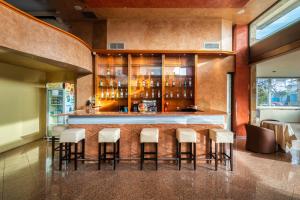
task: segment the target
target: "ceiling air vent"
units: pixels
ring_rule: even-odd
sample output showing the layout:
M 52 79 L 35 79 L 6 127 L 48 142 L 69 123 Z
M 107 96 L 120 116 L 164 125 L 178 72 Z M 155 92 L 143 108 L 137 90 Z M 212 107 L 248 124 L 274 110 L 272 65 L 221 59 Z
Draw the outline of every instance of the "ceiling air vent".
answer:
M 118 50 L 126 48 L 125 47 L 124 43 L 109 43 L 108 49 L 109 47 L 109 49 Z
M 220 50 L 220 42 L 204 42 L 204 49 L 211 50 Z
M 88 11 L 84 11 L 82 12 L 81 12 L 84 17 L 88 19 L 97 19 L 97 15 L 96 17 L 95 13 Z

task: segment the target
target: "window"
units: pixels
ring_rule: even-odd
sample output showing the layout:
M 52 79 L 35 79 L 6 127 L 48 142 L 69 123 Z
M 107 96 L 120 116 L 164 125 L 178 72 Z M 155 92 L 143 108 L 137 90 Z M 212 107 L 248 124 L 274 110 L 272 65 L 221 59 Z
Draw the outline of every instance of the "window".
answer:
M 282 107 L 295 106 L 300 106 L 300 78 L 257 78 L 257 106 L 268 106 L 266 107 L 274 106 L 274 107 L 278 106 Z
M 274 6 L 269 10 L 250 24 L 250 46 L 261 40 L 262 40 L 287 27 L 299 21 L 300 21 L 300 1 L 298 0 L 282 0 Z

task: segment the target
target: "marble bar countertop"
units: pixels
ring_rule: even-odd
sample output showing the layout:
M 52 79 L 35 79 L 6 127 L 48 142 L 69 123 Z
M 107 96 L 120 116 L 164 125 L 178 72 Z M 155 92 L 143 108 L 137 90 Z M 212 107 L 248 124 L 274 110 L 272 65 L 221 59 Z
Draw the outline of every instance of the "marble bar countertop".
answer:
M 187 112 L 168 112 L 146 113 L 136 113 L 132 112 L 128 113 L 116 112 L 94 112 L 88 113 L 85 111 L 82 110 L 71 113 L 64 115 L 68 115 L 68 123 L 71 124 L 219 124 L 224 125 L 226 118 L 226 112 L 218 111 L 213 111 Z

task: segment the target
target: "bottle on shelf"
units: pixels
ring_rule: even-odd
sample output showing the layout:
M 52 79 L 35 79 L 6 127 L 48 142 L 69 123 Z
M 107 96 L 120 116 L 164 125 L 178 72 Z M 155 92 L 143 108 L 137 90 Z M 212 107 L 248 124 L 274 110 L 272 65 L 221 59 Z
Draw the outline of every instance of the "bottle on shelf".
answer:
M 104 97 L 104 92 L 102 88 L 101 93 L 101 95 L 100 96 L 102 100 Z
M 151 96 L 153 98 L 155 98 L 155 93 L 154 89 L 152 89 Z
M 124 95 L 122 87 L 120 90 L 120 98 L 124 98 Z
M 168 111 L 168 107 L 169 103 L 167 102 L 165 102 L 164 107 L 164 112 L 167 112 Z
M 109 97 L 109 89 L 107 87 L 106 96 L 107 100 Z
M 141 81 L 137 80 L 137 88 L 140 88 L 140 82 Z
M 114 99 L 115 97 L 114 87 L 113 89 L 112 87 L 111 94 L 111 98 Z
M 185 78 L 184 81 L 184 87 L 187 87 L 187 82 Z
M 116 89 L 116 99 L 119 99 L 119 91 L 120 90 Z
M 191 89 L 190 93 L 190 97 L 192 100 L 193 96 L 193 91 Z
M 145 94 L 145 98 L 148 98 L 148 91 L 146 90 Z
M 175 87 L 176 86 L 175 73 L 174 71 L 174 76 L 172 82 L 172 87 Z
M 125 92 L 125 98 L 128 98 L 128 89 L 126 87 Z
M 174 92 L 170 91 L 170 96 L 171 100 L 173 97 L 173 93 Z
M 151 89 L 152 88 L 154 84 L 153 81 L 153 79 L 151 77 L 150 84 Z
M 180 94 L 177 88 L 176 97 L 179 98 L 180 98 Z
M 118 87 L 121 87 L 121 82 L 122 81 L 118 80 L 118 85 L 117 83 Z
M 108 76 L 110 76 L 110 69 L 111 68 L 107 67 L 106 74 Z
M 192 78 L 189 78 L 188 84 L 189 82 L 189 87 L 192 87 Z
M 170 78 L 166 77 L 165 84 L 166 87 L 170 86 L 169 85 L 169 79 Z
M 184 90 L 183 97 L 186 98 L 187 96 L 187 92 L 185 88 Z
M 160 90 L 158 90 L 157 93 L 157 97 L 160 98 L 161 96 Z
M 157 87 L 161 86 L 160 85 L 160 83 L 157 79 L 156 86 Z
M 144 79 L 142 82 L 142 87 L 144 88 L 146 85 L 146 81 Z
M 169 98 L 168 90 L 167 92 L 166 90 L 165 97 L 165 98 Z
M 103 81 L 101 78 L 99 85 L 101 87 L 103 87 L 104 86 Z
M 113 79 L 111 77 L 109 84 L 110 87 L 113 87 Z

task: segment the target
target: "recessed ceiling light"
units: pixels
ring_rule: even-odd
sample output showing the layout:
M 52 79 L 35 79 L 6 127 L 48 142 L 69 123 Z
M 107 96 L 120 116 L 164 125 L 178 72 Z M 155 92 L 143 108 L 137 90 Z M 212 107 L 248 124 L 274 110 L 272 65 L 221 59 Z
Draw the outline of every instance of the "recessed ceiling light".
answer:
M 245 13 L 245 10 L 243 9 L 240 10 L 236 13 L 240 15 Z
M 81 6 L 77 5 L 75 5 L 74 8 L 76 11 L 81 11 L 83 8 Z

